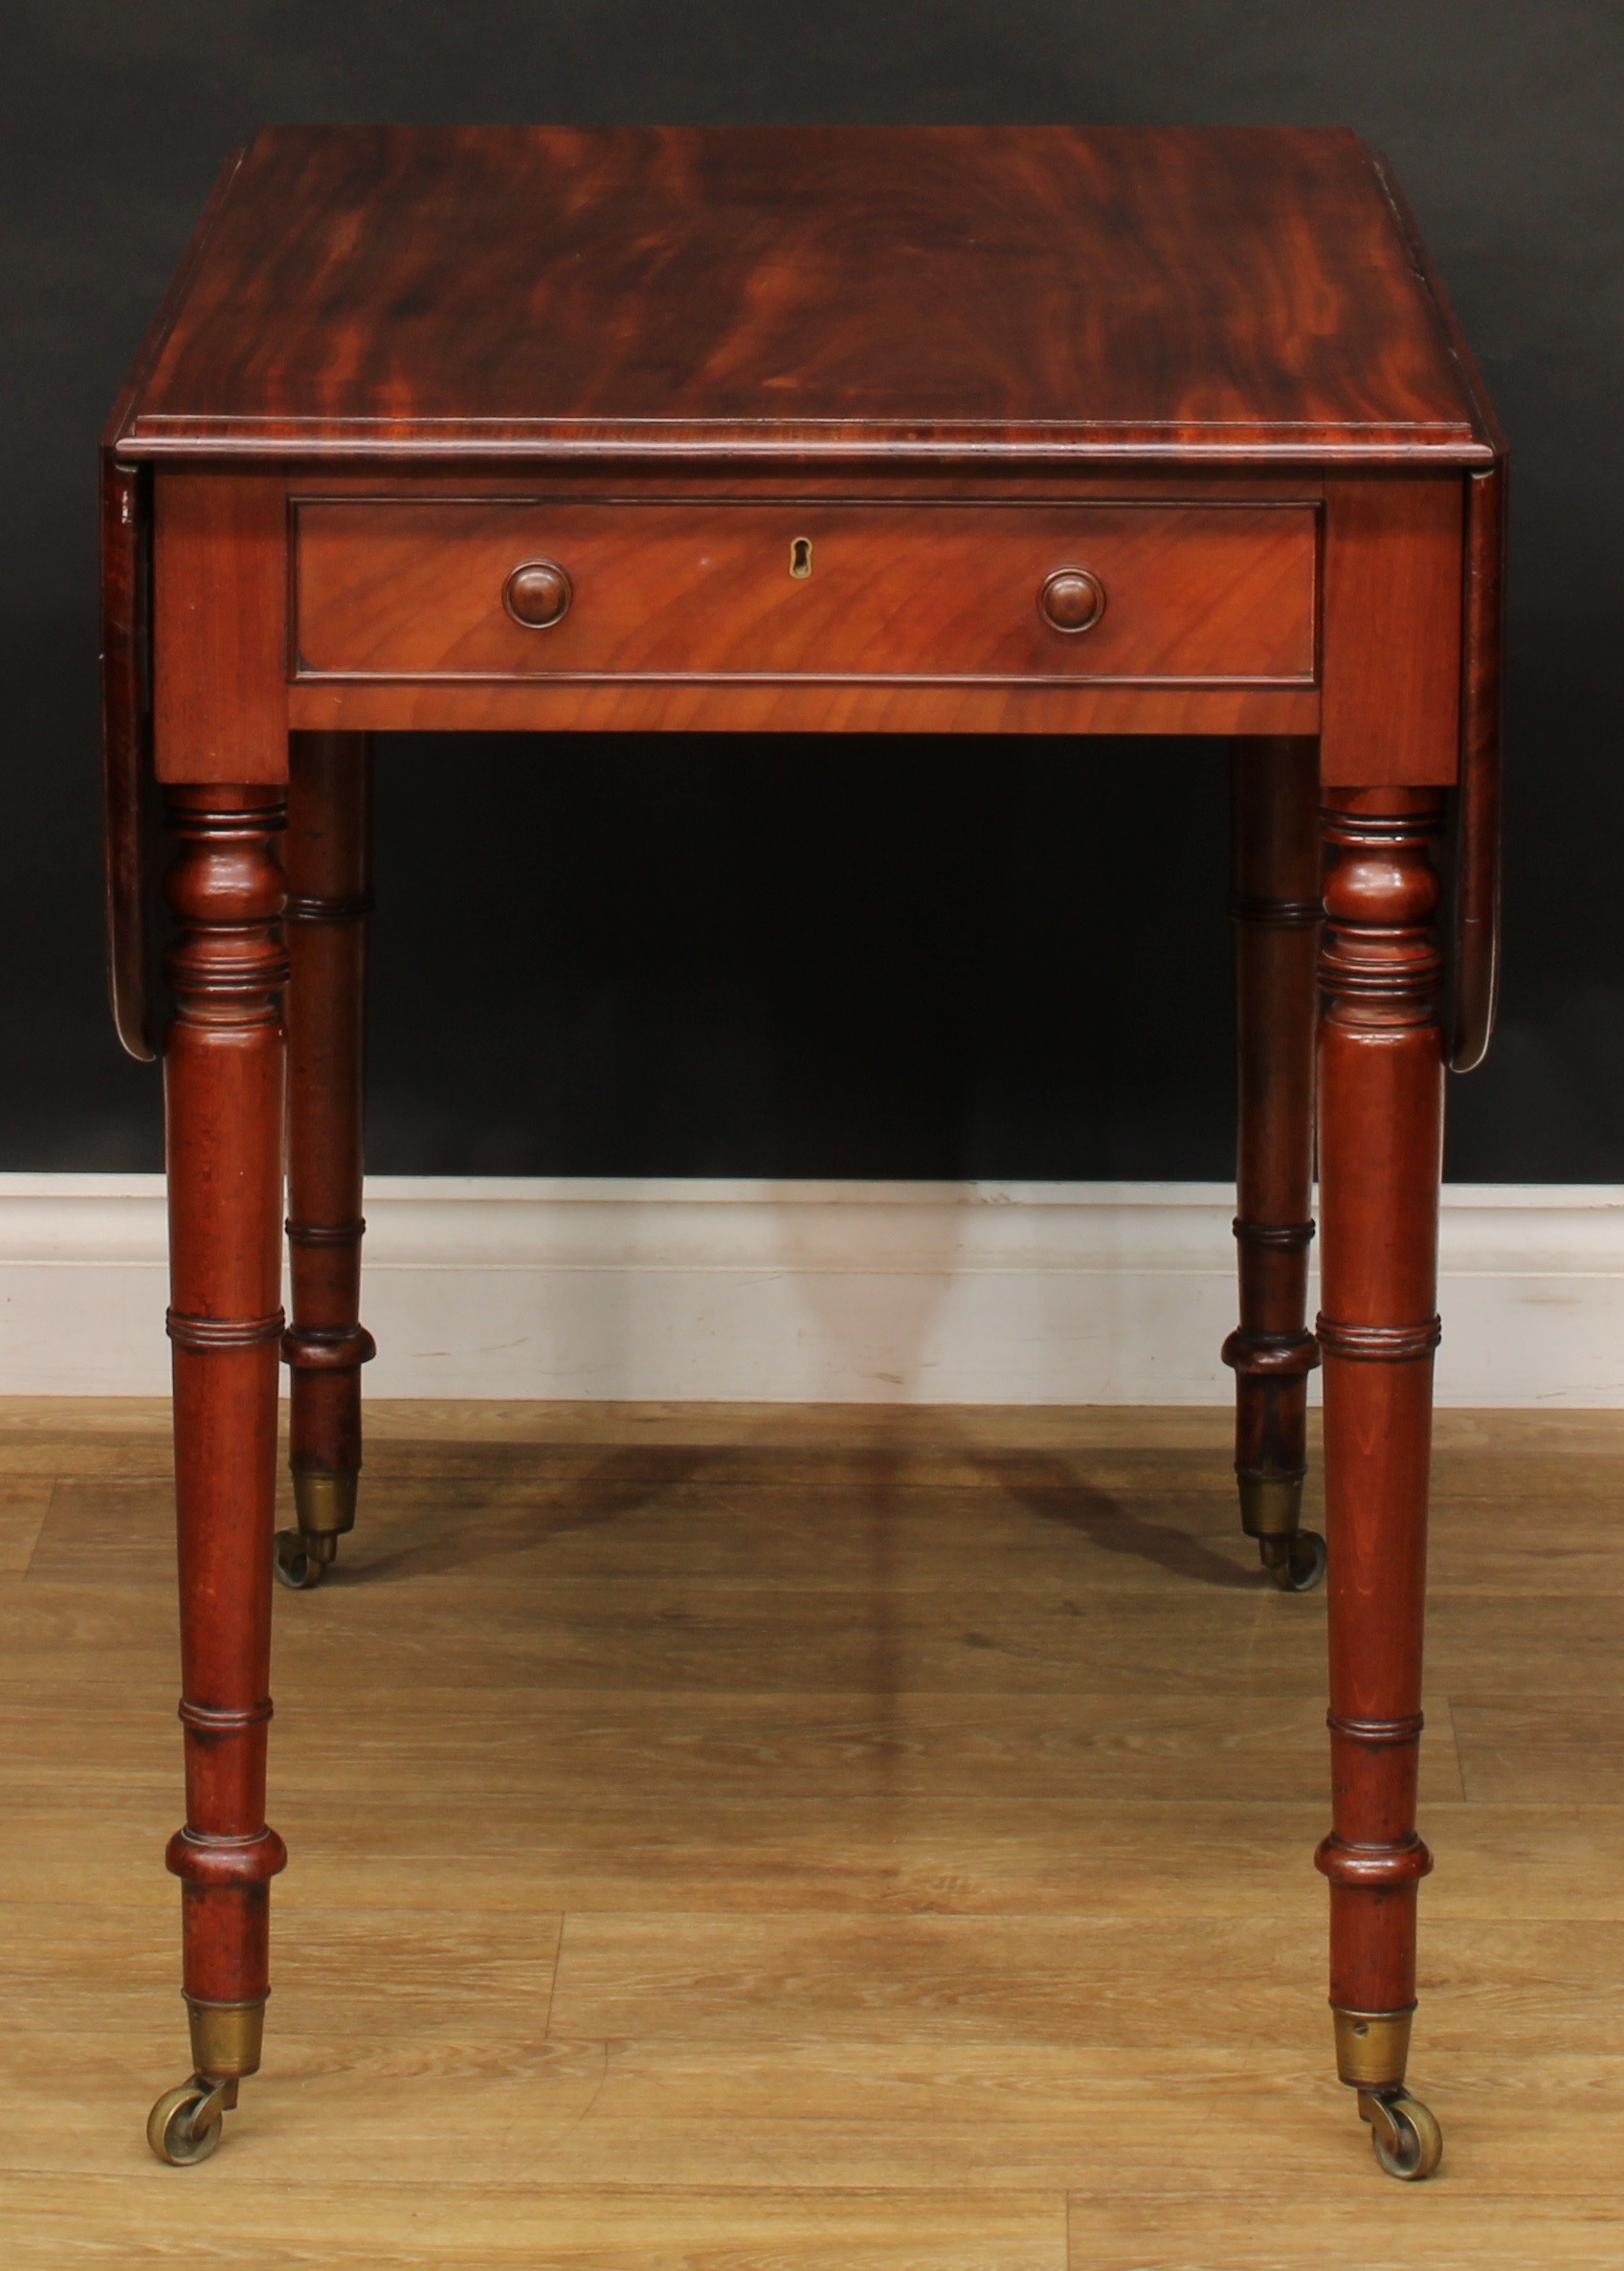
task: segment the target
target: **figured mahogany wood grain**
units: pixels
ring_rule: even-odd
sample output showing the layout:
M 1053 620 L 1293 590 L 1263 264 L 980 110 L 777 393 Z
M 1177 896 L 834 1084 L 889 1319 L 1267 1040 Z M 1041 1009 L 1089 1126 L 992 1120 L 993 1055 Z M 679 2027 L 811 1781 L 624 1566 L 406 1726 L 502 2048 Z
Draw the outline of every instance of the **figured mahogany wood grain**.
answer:
M 365 736 L 299 735 L 290 743 L 288 823 L 284 861 L 290 890 L 283 923 L 290 962 L 288 991 L 287 1228 L 292 1313 L 281 1349 L 290 1369 L 290 1465 L 295 1474 L 356 1475 L 362 1464 L 360 1369 L 375 1349 L 360 1320 L 364 1154 L 364 1046 L 367 915 L 370 910 L 371 746 Z
M 652 677 L 673 679 L 781 677 L 1311 684 L 1315 674 L 1317 516 L 1311 507 L 774 502 L 695 505 L 612 501 L 558 503 L 510 502 L 303 502 L 297 516 L 296 675 L 405 678 Z M 523 564 L 546 560 L 565 570 L 573 593 L 563 619 L 538 630 L 516 620 L 503 601 L 509 578 Z M 1094 628 L 1073 636 L 1045 622 L 1037 604 L 1047 577 L 1065 568 L 1089 569 L 1105 590 L 1104 612 Z
M 106 434 L 110 499 L 153 503 L 154 755 L 185 849 L 171 875 L 177 1013 L 167 1056 L 189 1815 L 169 1860 L 187 1881 L 186 1979 L 195 1999 L 257 1999 L 266 1988 L 266 1885 L 284 1857 L 263 1809 L 282 1082 L 279 801 L 291 730 L 509 726 L 1320 735 L 1331 852 L 1323 1040 L 1327 1525 L 1331 1549 L 1333 1995 L 1341 2006 L 1398 2012 L 1414 1989 L 1414 1797 L 1442 1056 L 1432 846 L 1465 739 L 1458 994 L 1465 1035 L 1482 1025 L 1491 960 L 1500 440 L 1413 234 L 1371 156 L 1344 132 L 1022 129 L 567 130 L 280 128 L 259 138 L 223 182 Z M 354 1094 L 360 869 L 295 793 L 305 1006 L 294 1128 L 326 1125 L 294 1180 L 306 1241 L 344 1266 L 302 1286 L 294 1359 L 358 1358 Z M 1249 1143 L 1250 1357 L 1299 1347 L 1306 1171 L 1306 954 L 1277 955 L 1261 933 L 1312 927 L 1307 746 L 1290 755 L 1293 857 L 1247 857 L 1245 993 L 1269 1036 L 1255 1068 L 1282 1157 Z M 142 749 L 139 550 L 115 512 L 108 553 L 110 834 L 115 969 L 132 966 L 130 752 Z M 572 602 L 555 627 L 526 631 L 501 605 L 515 568 L 556 557 Z M 1105 613 L 1077 640 L 1041 624 L 1036 593 L 1063 567 L 1101 577 Z M 357 1454 L 350 1396 L 296 1414 L 295 1462 L 336 1471 Z M 1254 1469 L 1297 1466 L 1298 1403 L 1242 1425 Z M 343 752 L 301 744 L 300 792 Z M 788 573 L 794 540 L 811 545 L 811 575 Z
M 146 508 L 147 476 L 139 469 L 119 465 L 105 453 L 101 460 L 100 526 L 102 608 L 101 660 L 105 919 L 109 991 L 116 1032 L 126 1054 L 145 1062 L 156 1058 L 158 981 L 154 945 L 162 926 L 153 920 L 153 885 L 159 863 L 152 849 L 157 824 L 152 780 L 149 685 L 149 518 Z
M 1459 767 L 1463 583 L 1462 560 L 1463 487 L 1458 479 L 1336 478 L 1326 482 L 1326 512 L 1321 776 L 1326 786 L 1454 785 Z
M 1372 156 L 1346 130 L 1028 127 L 600 128 L 273 127 L 255 140 L 219 197 L 181 302 L 155 336 L 114 438 L 126 454 L 551 455 L 585 450 L 834 448 L 894 455 L 1012 446 L 1109 457 L 1487 462 L 1494 451 Z
M 153 587 L 154 757 L 157 779 L 164 782 L 281 783 L 287 779 L 285 487 L 277 474 L 167 472 L 155 484 Z
M 685 681 L 646 679 L 307 679 L 287 688 L 287 718 L 295 730 L 435 731 L 614 731 L 794 733 L 1212 735 L 1317 733 L 1320 695 L 1311 688 L 1143 686 L 1061 680 L 1040 683 L 846 680 Z
M 1495 463 L 1467 479 L 1465 501 L 1465 583 L 1461 704 L 1459 796 L 1456 815 L 1453 926 L 1456 947 L 1451 969 L 1449 1059 L 1452 1070 L 1468 1073 L 1482 1062 L 1492 1037 L 1498 1007 L 1500 948 L 1506 443 L 1473 354 L 1415 220 L 1384 160 L 1377 160 L 1384 187 L 1405 230 L 1415 268 L 1427 284 L 1457 368 L 1475 406 L 1476 422 L 1495 451 Z
M 178 847 L 165 885 L 177 930 L 167 965 L 176 1005 L 164 1054 L 178 1548 L 188 1819 L 167 1846 L 167 1865 L 183 1881 L 183 1965 L 187 1994 L 206 2002 L 257 2001 L 267 1993 L 269 1881 L 286 1862 L 285 1849 L 265 1816 L 278 1341 L 285 1046 L 281 1001 L 287 967 L 279 924 L 286 894 L 275 849 L 286 810 L 268 790 L 180 788 L 166 800 Z
M 1320 1036 L 1322 1305 L 1317 1330 L 1323 1359 L 1327 1535 L 1333 1826 L 1316 1857 L 1331 1886 L 1331 2004 L 1363 2013 L 1404 2013 L 1416 2001 L 1416 1887 L 1433 1863 L 1416 1829 L 1434 1352 L 1438 1337 L 1436 1256 L 1443 1117 L 1443 1047 L 1437 1002 L 1445 968 L 1434 926 L 1440 890 L 1430 854 L 1441 832 L 1442 797 L 1436 791 L 1345 790 L 1322 811 L 1327 859 L 1321 975 L 1324 1006 Z
M 1223 1358 L 1236 1370 L 1236 1475 L 1272 1481 L 1301 1478 L 1305 1471 L 1307 1375 L 1318 1360 L 1312 1334 L 1305 1329 L 1313 1198 L 1318 955 L 1322 879 L 1317 746 L 1310 740 L 1253 739 L 1233 744 L 1231 779 L 1232 869 L 1237 1063 L 1236 1219 L 1240 1324 L 1224 1344 Z
M 1466 486 L 1465 593 L 1460 784 L 1456 834 L 1454 924 L 1456 935 L 1450 1023 L 1450 1063 L 1455 1071 L 1469 1072 L 1481 1063 L 1493 1034 L 1498 1004 L 1501 922 L 1502 648 L 1503 644 L 1505 482 L 1502 466 L 1469 478 Z

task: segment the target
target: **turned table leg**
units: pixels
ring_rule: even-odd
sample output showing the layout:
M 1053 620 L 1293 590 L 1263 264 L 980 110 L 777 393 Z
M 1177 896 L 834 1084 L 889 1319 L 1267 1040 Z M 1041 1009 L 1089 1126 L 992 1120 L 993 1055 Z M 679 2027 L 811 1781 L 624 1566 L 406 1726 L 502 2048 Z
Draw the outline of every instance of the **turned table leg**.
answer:
M 1318 1328 L 1324 1368 L 1324 1448 L 1328 1539 L 1333 1827 L 1316 1857 L 1331 1886 L 1331 1993 L 1340 2079 L 1355 2088 L 1382 2164 L 1400 2176 L 1426 2176 L 1436 2164 L 1440 2140 L 1434 2117 L 1403 2089 L 1415 1990 L 1416 1890 L 1432 1860 L 1415 1829 L 1434 1347 L 1437 1345 L 1436 1248 L 1444 1056 L 1437 1000 L 1443 971 L 1432 923 L 1439 893 L 1428 848 L 1440 835 L 1442 797 L 1436 790 L 1335 790 L 1323 818 L 1327 849 L 1321 1041 L 1322 1312 Z
M 1322 907 L 1317 741 L 1277 738 L 1237 740 L 1232 751 L 1233 917 L 1235 921 L 1238 1092 L 1237 1166 L 1239 1326 L 1224 1343 L 1223 1358 L 1236 1372 L 1235 1465 L 1243 1530 L 1257 1541 L 1262 1565 L 1282 1591 L 1307 1591 L 1324 1570 L 1324 1544 L 1300 1526 L 1306 1455 L 1307 1374 L 1320 1360 L 1314 1335 L 1306 1329 L 1307 1255 L 1312 1236 L 1316 968 Z
M 158 2100 L 147 2127 L 153 2149 L 171 2163 L 195 2162 L 213 2149 L 241 2078 L 257 2070 L 268 1985 L 268 1881 L 285 1863 L 282 1840 L 264 1823 L 276 1453 L 283 1133 L 283 881 L 274 847 L 285 820 L 279 791 L 256 788 L 187 787 L 168 791 L 168 820 L 180 842 L 166 886 L 179 933 L 167 966 L 176 1007 L 165 1052 L 174 1413 L 187 1818 L 166 1857 L 182 1882 L 184 1986 L 190 2019 L 193 2079 Z
M 309 733 L 291 736 L 287 843 L 289 981 L 288 1197 L 293 1316 L 282 1345 L 291 1374 L 291 1469 L 299 1528 L 277 1537 L 276 1573 L 296 1591 L 317 1583 L 336 1557 L 339 1538 L 353 1527 L 362 1448 L 360 1368 L 375 1352 L 371 1337 L 359 1323 L 363 1174 L 363 1041 L 367 918 L 369 908 L 370 741 L 358 733 Z

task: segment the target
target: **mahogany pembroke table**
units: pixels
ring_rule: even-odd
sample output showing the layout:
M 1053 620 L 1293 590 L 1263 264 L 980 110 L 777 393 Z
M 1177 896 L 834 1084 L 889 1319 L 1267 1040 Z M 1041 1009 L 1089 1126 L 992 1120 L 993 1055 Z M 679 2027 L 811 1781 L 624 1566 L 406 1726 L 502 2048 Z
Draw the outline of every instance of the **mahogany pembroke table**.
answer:
M 1437 2164 L 1437 2125 L 1404 2086 L 1415 1989 L 1415 1895 L 1431 1858 L 1414 1831 L 1443 1073 L 1479 1060 L 1493 1021 L 1503 443 L 1423 249 L 1382 163 L 1344 130 L 274 128 L 230 163 L 109 425 L 103 454 L 108 890 L 115 1016 L 128 1051 L 165 1059 L 187 1816 L 167 1856 L 181 1883 L 193 2078 L 158 2101 L 147 2134 L 166 2161 L 202 2159 L 261 2057 L 269 1885 L 286 1855 L 264 1817 L 271 1582 L 315 1583 L 354 1521 L 360 1454 L 361 1033 L 371 734 L 405 728 L 1214 736 L 1232 764 L 1240 1090 L 1236 1466 L 1242 1524 L 1287 1592 L 1318 1578 L 1325 1548 L 1300 1525 L 1307 1371 L 1323 1362 L 1329 1579 L 1331 1998 L 1337 2060 L 1387 2170 L 1420 2177 Z M 290 1365 L 297 1530 L 272 1542 L 278 1358 Z M 1317 1092 L 1324 1311 L 1305 1321 Z M 148 899 L 159 819 L 172 836 L 161 982 Z M 293 1314 L 279 1308 L 285 1166 Z

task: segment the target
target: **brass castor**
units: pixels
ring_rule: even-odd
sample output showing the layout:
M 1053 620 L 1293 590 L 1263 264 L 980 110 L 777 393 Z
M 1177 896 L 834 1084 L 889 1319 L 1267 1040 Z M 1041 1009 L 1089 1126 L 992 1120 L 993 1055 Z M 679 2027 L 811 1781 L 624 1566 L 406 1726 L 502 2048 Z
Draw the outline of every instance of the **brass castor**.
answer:
M 1405 2181 L 1419 2181 L 1432 2175 L 1440 2164 L 1442 2143 L 1440 2126 L 1427 2106 L 1401 2087 L 1391 2090 L 1359 2092 L 1357 2101 L 1360 2117 L 1370 2125 L 1372 2149 L 1379 2165 L 1390 2175 Z
M 275 1540 L 274 1572 L 278 1582 L 291 1591 L 310 1590 L 320 1583 L 329 1564 L 331 1554 L 324 1556 L 318 1550 L 321 1541 L 313 1540 L 299 1529 L 286 1529 L 277 1533 Z M 330 1547 L 337 1541 L 325 1541 Z
M 153 2106 L 146 2126 L 147 2142 L 157 2158 L 171 2166 L 190 2166 L 209 2158 L 221 2143 L 224 2111 L 236 2105 L 237 2080 L 214 2081 L 195 2075 L 187 2082 L 163 2094 Z
M 292 1591 L 313 1589 L 338 1557 L 339 1539 L 354 1527 L 358 1479 L 357 1471 L 317 1471 L 295 1467 L 292 1478 L 299 1527 L 277 1534 L 274 1568 L 278 1579 Z
M 1260 1542 L 1264 1547 L 1284 1545 L 1287 1550 L 1278 1558 L 1264 1558 L 1273 1586 L 1291 1594 L 1311 1592 L 1321 1583 L 1326 1568 L 1327 1550 L 1324 1537 L 1312 1530 L 1298 1530 L 1287 1540 L 1268 1540 Z
M 1303 1477 L 1260 1475 L 1237 1470 L 1242 1532 L 1257 1540 L 1261 1565 L 1278 1590 L 1294 1593 L 1310 1592 L 1320 1583 L 1326 1566 L 1325 1541 L 1317 1533 L 1299 1527 L 1303 1487 Z

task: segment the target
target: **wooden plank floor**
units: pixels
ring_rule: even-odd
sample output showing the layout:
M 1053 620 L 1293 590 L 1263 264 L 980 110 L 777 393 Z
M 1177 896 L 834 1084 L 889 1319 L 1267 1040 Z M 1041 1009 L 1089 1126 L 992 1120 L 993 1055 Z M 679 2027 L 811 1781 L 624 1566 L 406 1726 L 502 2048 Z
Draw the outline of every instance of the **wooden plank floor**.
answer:
M 272 1814 L 294 1856 L 278 1886 L 269 2056 L 212 2162 L 183 2172 L 151 2162 L 141 2134 L 148 2102 L 186 2070 L 174 1887 L 160 1863 L 179 1805 L 167 1413 L 153 1404 L 0 1402 L 0 2262 L 12 2267 L 187 2263 L 610 2271 L 1315 2271 L 1331 2258 L 1406 2271 L 1523 2260 L 1549 2271 L 1624 2261 L 1624 1414 L 1445 1414 L 1440 1418 L 1423 1824 L 1440 1863 L 1426 1891 L 1414 2082 L 1445 2125 L 1444 2171 L 1421 2189 L 1382 2178 L 1330 2063 L 1324 1984 L 1324 1601 L 1267 1591 L 1235 1531 L 1221 1413 L 376 1404 L 361 1528 L 329 1588 L 278 1600 Z

